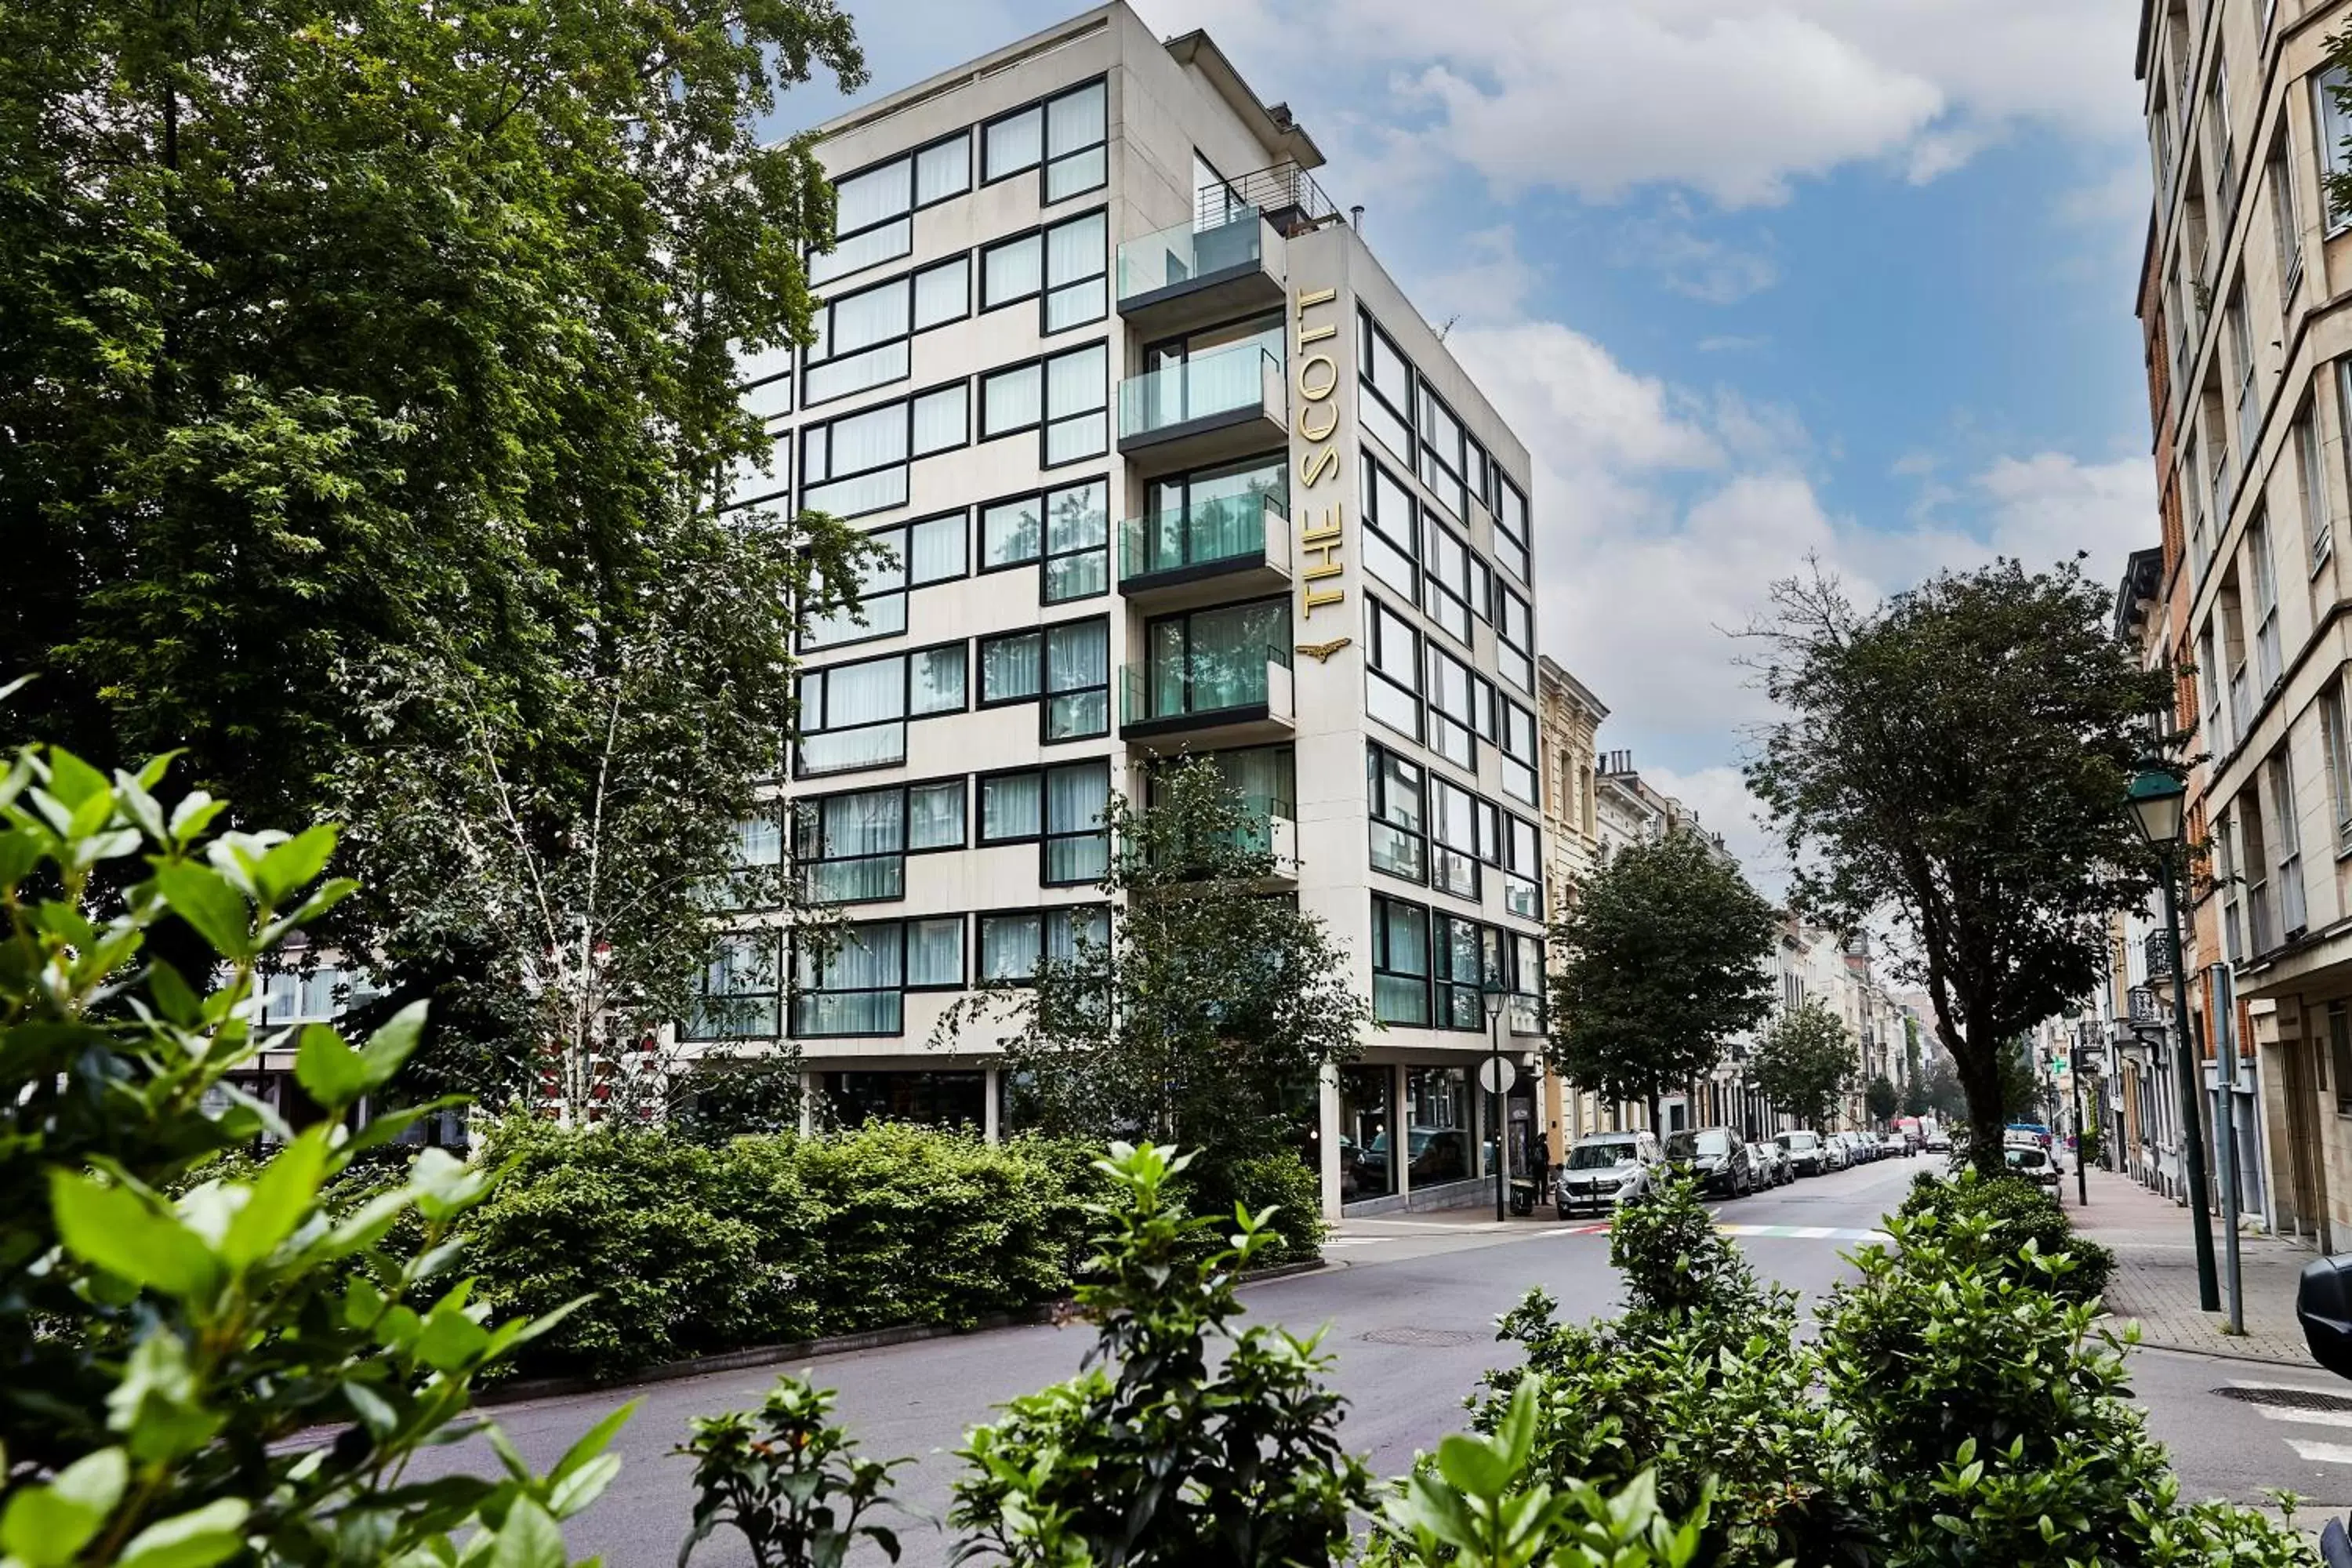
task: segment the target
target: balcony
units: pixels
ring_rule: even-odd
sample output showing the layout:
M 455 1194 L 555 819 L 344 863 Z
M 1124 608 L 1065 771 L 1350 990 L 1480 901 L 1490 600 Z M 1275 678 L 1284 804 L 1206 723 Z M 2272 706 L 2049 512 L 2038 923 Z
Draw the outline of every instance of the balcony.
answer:
M 1228 320 L 1277 308 L 1284 297 L 1286 269 L 1283 237 L 1255 206 L 1207 211 L 1197 219 L 1121 244 L 1117 254 L 1117 299 L 1119 314 L 1148 339 L 1171 336 L 1214 321 Z
M 1120 738 L 1129 742 L 1172 741 L 1181 745 L 1223 747 L 1291 739 L 1295 727 L 1293 675 L 1286 649 L 1268 647 L 1246 657 L 1226 651 L 1163 658 L 1126 668 L 1122 673 Z
M 1190 507 L 1126 520 L 1120 531 L 1119 592 L 1138 607 L 1154 611 L 1176 610 L 1224 599 L 1287 591 L 1292 582 L 1290 528 L 1281 505 L 1271 495 L 1245 494 L 1200 501 Z
M 1244 206 L 1258 212 L 1284 237 L 1297 237 L 1337 220 L 1339 210 L 1310 175 L 1295 162 L 1287 161 L 1205 187 L 1195 199 L 1202 217 Z
M 1258 342 L 1241 342 L 1122 381 L 1118 450 L 1162 471 L 1213 464 L 1287 443 L 1287 401 L 1281 359 Z
M 2168 932 L 2160 930 L 2148 932 L 2144 941 L 2144 954 L 2147 975 L 2151 983 L 2168 982 L 2173 973 L 2173 962 Z
M 1298 872 L 1296 808 L 1291 801 L 1263 794 L 1244 794 L 1240 803 L 1251 821 L 1222 837 L 1236 847 L 1271 857 L 1275 864 L 1260 881 L 1269 887 L 1295 887 Z

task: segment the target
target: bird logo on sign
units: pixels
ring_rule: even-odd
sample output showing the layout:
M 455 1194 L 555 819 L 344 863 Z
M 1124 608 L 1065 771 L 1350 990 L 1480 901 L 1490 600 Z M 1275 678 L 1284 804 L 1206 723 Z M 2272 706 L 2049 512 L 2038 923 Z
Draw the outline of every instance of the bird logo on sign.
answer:
M 1295 653 L 1310 657 L 1319 663 L 1327 663 L 1329 658 L 1350 644 L 1351 637 L 1343 636 L 1327 642 L 1317 644 L 1299 644 L 1295 647 Z

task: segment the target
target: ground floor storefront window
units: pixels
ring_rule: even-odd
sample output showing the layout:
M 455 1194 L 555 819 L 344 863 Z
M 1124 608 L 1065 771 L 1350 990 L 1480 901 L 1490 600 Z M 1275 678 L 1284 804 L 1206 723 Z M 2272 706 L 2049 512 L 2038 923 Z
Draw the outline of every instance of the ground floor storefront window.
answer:
M 1346 1067 L 1339 1073 L 1341 1202 L 1351 1202 L 1384 1196 L 1396 1191 L 1396 1152 L 1392 1137 L 1394 1068 L 1381 1065 Z
M 828 1113 L 838 1125 L 853 1128 L 868 1121 L 907 1121 L 936 1126 L 963 1126 L 977 1129 L 984 1125 L 986 1115 L 987 1074 L 981 1071 L 839 1071 L 822 1074 L 822 1090 Z

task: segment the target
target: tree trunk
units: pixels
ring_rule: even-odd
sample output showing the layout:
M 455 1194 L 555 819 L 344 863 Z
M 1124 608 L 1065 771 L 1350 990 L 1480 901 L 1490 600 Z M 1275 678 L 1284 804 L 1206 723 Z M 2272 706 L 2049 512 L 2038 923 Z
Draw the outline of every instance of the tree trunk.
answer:
M 2003 1139 L 2007 1110 L 2002 1099 L 2000 1067 L 2000 1044 L 1990 1040 L 1990 1029 L 1971 1029 L 1969 1039 L 1954 1051 L 1955 1065 L 1968 1103 L 1969 1163 L 1981 1174 L 1990 1178 L 2006 1173 Z

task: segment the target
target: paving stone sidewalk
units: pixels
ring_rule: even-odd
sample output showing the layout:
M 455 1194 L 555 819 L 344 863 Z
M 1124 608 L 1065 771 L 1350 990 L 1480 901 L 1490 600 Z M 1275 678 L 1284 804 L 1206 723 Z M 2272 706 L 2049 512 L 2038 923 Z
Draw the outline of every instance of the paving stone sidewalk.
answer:
M 2226 1314 L 2200 1311 L 2190 1221 L 2188 1208 L 2126 1178 L 2094 1168 L 2089 1173 L 2089 1206 L 2077 1205 L 2075 1176 L 2070 1168 L 2062 1184 L 2062 1200 L 2078 1233 L 2109 1247 L 2116 1253 L 2117 1266 L 2105 1300 L 2116 1318 L 2137 1321 L 2144 1344 L 2246 1360 L 2308 1367 L 2313 1364 L 2294 1310 L 2297 1276 L 2315 1254 L 2271 1237 L 2242 1234 L 2240 1240 L 2245 1334 L 2236 1337 L 2226 1332 Z M 2217 1268 L 2224 1266 L 2224 1241 L 2217 1217 L 2214 1239 Z

